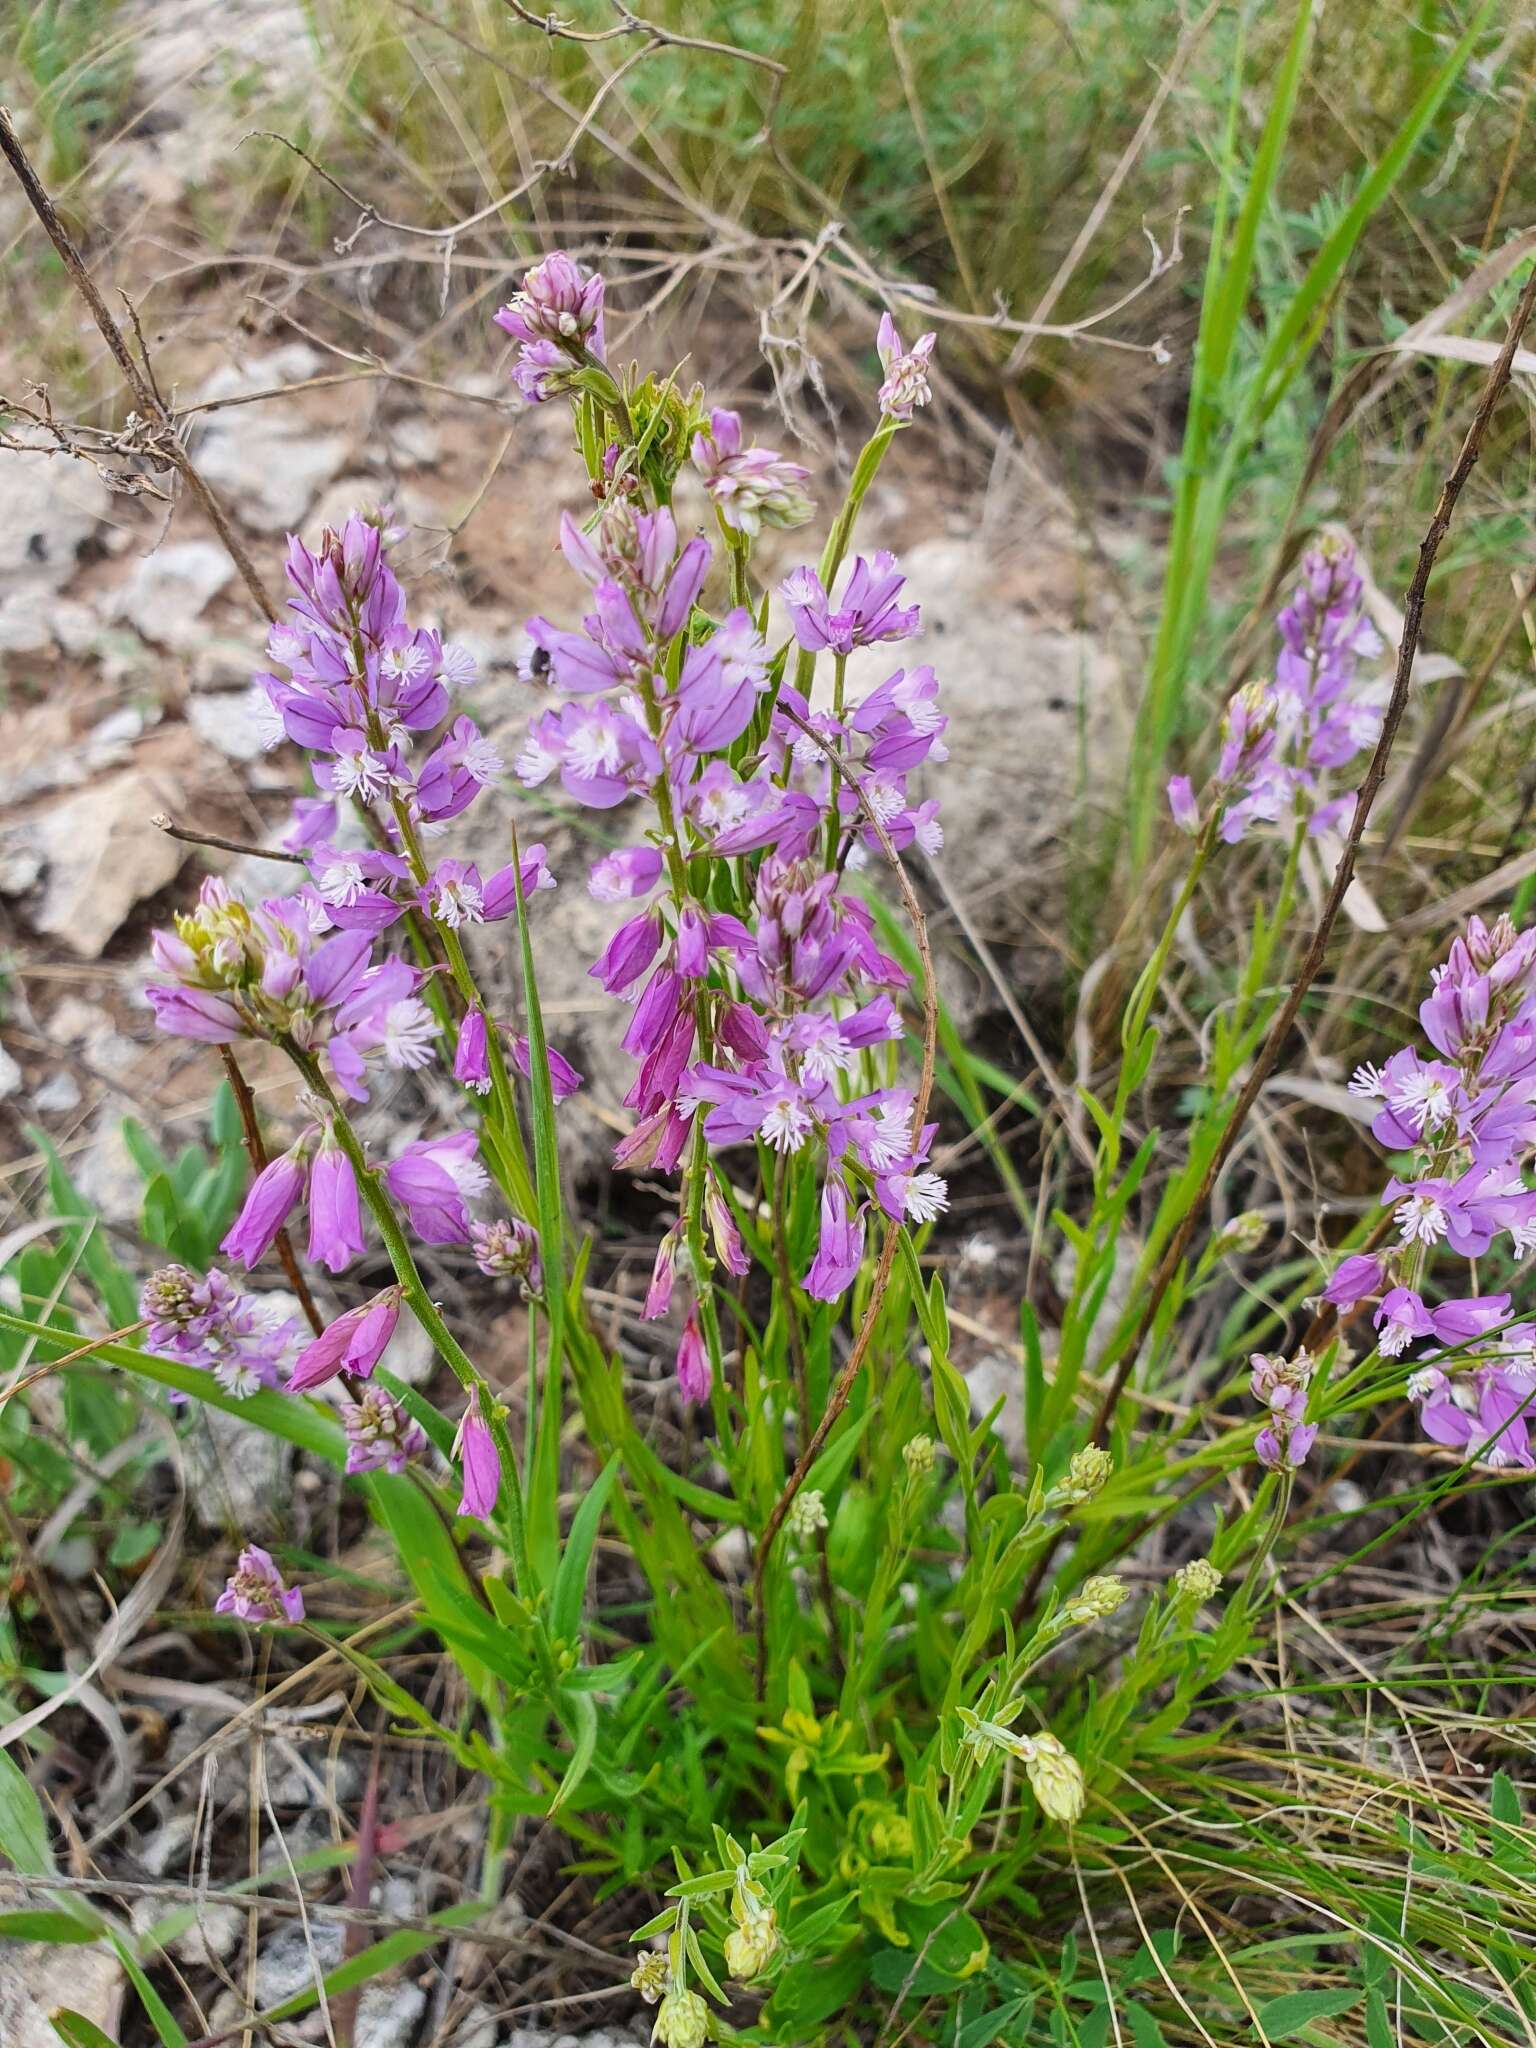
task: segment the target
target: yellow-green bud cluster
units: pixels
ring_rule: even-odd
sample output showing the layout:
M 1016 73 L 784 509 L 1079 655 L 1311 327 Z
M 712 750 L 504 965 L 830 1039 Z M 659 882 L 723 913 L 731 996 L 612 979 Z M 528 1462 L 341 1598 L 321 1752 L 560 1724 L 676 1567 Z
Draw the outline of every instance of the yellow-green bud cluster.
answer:
M 1265 1219 L 1259 1211 L 1245 1211 L 1227 1222 L 1218 1234 L 1215 1243 L 1216 1251 L 1223 1253 L 1244 1253 L 1254 1250 L 1264 1240 L 1268 1227 Z
M 1208 1560 L 1203 1558 L 1189 1561 L 1175 1573 L 1173 1582 L 1175 1598 L 1201 1604 L 1215 1596 L 1222 1583 L 1222 1575 Z
M 1056 1490 L 1058 1500 L 1067 1505 L 1078 1505 L 1094 1497 L 1106 1483 L 1113 1469 L 1111 1457 L 1101 1447 L 1090 1445 L 1074 1453 L 1069 1463 L 1066 1478 Z
M 708 2011 L 703 1999 L 696 1993 L 686 1989 L 672 1989 L 661 1999 L 652 2031 L 652 2039 L 663 2044 L 663 2048 L 703 2048 L 708 2036 Z
M 806 1488 L 796 1494 L 787 1513 L 786 1524 L 791 1537 L 805 1542 L 829 1525 L 823 1493 L 816 1489 Z
M 778 1949 L 779 1937 L 775 1911 L 762 1887 L 755 1882 L 744 1864 L 738 1868 L 731 1909 L 735 1926 L 724 1942 L 724 1955 L 727 1968 L 731 1975 L 742 1981 L 748 1981 L 762 1973 Z
M 933 1470 L 936 1462 L 936 1448 L 932 1437 L 922 1432 L 908 1439 L 902 1450 L 902 1457 L 908 1475 L 914 1478 L 926 1475 Z
M 1062 1621 L 1068 1625 L 1082 1625 L 1106 1617 L 1123 1605 L 1128 1595 L 1124 1582 L 1116 1575 L 1101 1575 L 1089 1578 L 1062 1611 Z
M 1031 1740 L 1031 1754 L 1024 1758 L 1026 1775 L 1042 1811 L 1050 1818 L 1069 1825 L 1075 1822 L 1083 1811 L 1086 1795 L 1084 1775 L 1080 1766 L 1054 1735 L 1044 1732 Z

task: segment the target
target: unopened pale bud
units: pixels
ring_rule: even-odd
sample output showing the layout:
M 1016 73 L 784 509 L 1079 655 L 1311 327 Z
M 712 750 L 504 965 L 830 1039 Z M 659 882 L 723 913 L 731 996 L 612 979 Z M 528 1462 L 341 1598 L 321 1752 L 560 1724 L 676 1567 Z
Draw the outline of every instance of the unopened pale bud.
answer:
M 689 1989 L 671 1990 L 661 2001 L 653 2028 L 653 2039 L 662 2043 L 664 2048 L 703 2048 L 708 2036 L 708 2011 L 702 1998 Z
M 786 1522 L 790 1535 L 801 1541 L 807 1541 L 818 1532 L 827 1528 L 828 1518 L 823 1495 L 820 1490 L 807 1488 L 800 1491 L 793 1500 L 787 1513 Z
M 1264 1240 L 1268 1227 L 1265 1219 L 1259 1211 L 1246 1211 L 1230 1220 L 1222 1229 L 1216 1238 L 1216 1250 L 1226 1253 L 1244 1253 L 1254 1250 Z
M 1123 1605 L 1128 1595 L 1124 1582 L 1115 1575 L 1099 1575 L 1086 1581 L 1064 1610 L 1064 1617 L 1069 1623 L 1080 1624 L 1106 1617 Z
M 933 1470 L 936 1462 L 936 1448 L 933 1440 L 929 1435 L 920 1433 L 908 1440 L 902 1449 L 902 1456 L 908 1474 L 913 1477 L 925 1475 Z
M 1082 1768 L 1054 1735 L 1043 1733 L 1030 1740 L 1030 1753 L 1025 1762 L 1026 1775 L 1041 1809 L 1048 1817 L 1070 1825 L 1080 1817 L 1085 1804 L 1086 1790 Z
M 729 1974 L 745 1983 L 762 1973 L 778 1949 L 779 1938 L 773 1913 L 768 1912 L 747 1917 L 725 1938 L 723 1953 Z
M 1087 1501 L 1099 1492 L 1110 1477 L 1113 1467 L 1109 1454 L 1098 1446 L 1090 1445 L 1074 1453 L 1069 1465 L 1066 1478 L 1059 1490 L 1059 1497 L 1068 1504 L 1077 1504 Z
M 1222 1575 L 1209 1560 L 1201 1558 L 1188 1562 L 1175 1573 L 1173 1583 L 1176 1597 L 1200 1604 L 1214 1597 L 1222 1583 Z

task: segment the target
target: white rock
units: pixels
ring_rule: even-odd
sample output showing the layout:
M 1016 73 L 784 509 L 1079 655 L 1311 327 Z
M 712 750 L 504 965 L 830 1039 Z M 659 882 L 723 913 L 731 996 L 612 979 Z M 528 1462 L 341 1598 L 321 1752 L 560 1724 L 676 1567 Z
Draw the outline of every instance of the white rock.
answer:
M 22 1087 L 24 1078 L 16 1059 L 0 1044 L 0 1100 L 6 1099 L 18 1092 Z
M 1119 663 L 1101 638 L 1051 625 L 1021 596 L 1009 596 L 1010 578 L 1023 575 L 1028 544 L 1000 549 L 972 537 L 924 541 L 901 558 L 908 583 L 902 599 L 922 604 L 922 632 L 910 642 L 861 650 L 849 664 L 850 696 L 857 700 L 901 665 L 931 664 L 938 674 L 950 760 L 913 776 L 914 795 L 939 797 L 946 836 L 938 867 L 986 934 L 1015 939 L 1058 924 L 1065 901 L 1069 831 L 1083 776 L 1095 787 L 1108 783 L 1116 753 Z M 1058 966 L 1046 947 L 1035 947 L 1042 981 L 1054 977 Z
M 192 448 L 203 475 L 226 498 L 235 517 L 257 531 L 280 533 L 300 527 L 318 495 L 342 467 L 349 449 L 346 437 L 318 432 L 301 407 L 292 401 L 274 397 L 201 415 Z M 200 394 L 204 400 L 264 391 L 314 375 L 319 359 L 306 347 L 290 345 L 240 364 L 228 365 L 215 374 Z
M 412 1983 L 376 1983 L 365 1987 L 359 2000 L 355 2033 L 355 2048 L 409 2048 L 427 2005 L 426 1992 Z
M 15 591 L 0 603 L 0 652 L 15 654 L 47 653 L 60 646 L 68 653 L 85 653 L 101 632 L 100 620 L 90 608 L 47 589 L 38 588 Z
M 248 1536 L 279 1521 L 293 1459 L 292 1447 L 236 1415 L 198 1403 L 193 1425 L 183 1440 L 188 1494 L 195 1522 L 205 1530 L 230 1530 Z
M 23 591 L 57 591 L 71 579 L 79 552 L 109 511 L 111 492 L 91 466 L 58 455 L 0 450 L 0 590 L 8 599 Z
M 26 842 L 41 864 L 44 897 L 30 919 L 38 933 L 57 938 L 78 957 L 96 959 L 136 904 L 167 886 L 181 870 L 188 849 L 151 825 L 152 816 L 167 806 L 166 785 L 135 768 L 108 775 L 76 794 L 47 805 L 16 828 L 12 843 Z M 8 874 L 0 882 L 10 894 Z
M 144 1183 L 123 1139 L 121 1128 L 123 1117 L 131 1112 L 128 1104 L 110 1100 L 99 1114 L 89 1144 L 69 1161 L 71 1176 L 81 1196 L 109 1225 L 136 1226 L 141 1215 Z
M 256 1963 L 253 1988 L 256 2008 L 264 2009 L 314 1987 L 317 1971 L 322 1976 L 337 1966 L 342 1959 L 344 1935 L 341 1923 L 311 1914 L 307 1928 L 298 1920 L 288 1923 L 263 1945 Z
M 163 1823 L 144 1843 L 139 1853 L 139 1859 L 152 1878 L 164 1877 L 169 1871 L 185 1869 L 196 1832 L 196 1815 L 192 1813 L 174 1815 Z
M 114 599 L 113 615 L 131 623 L 144 639 L 175 651 L 193 647 L 201 637 L 200 614 L 234 574 L 234 566 L 225 550 L 213 541 L 193 540 L 166 544 L 139 560 Z
M 116 1957 L 106 1948 L 83 1945 L 58 1946 L 13 1942 L 0 1943 L 0 2040 L 6 2048 L 59 2048 L 59 2038 L 49 2021 L 49 2014 L 62 2006 L 79 2013 L 115 2040 L 123 1995 L 123 1975 Z
M 992 1425 L 1013 1467 L 1020 1468 L 1025 1462 L 1025 1437 L 1023 1395 L 1023 1366 L 1016 1360 L 998 1354 L 981 1358 L 966 1369 L 965 1375 L 970 1395 L 972 1413 L 978 1423 L 1001 1398 L 1004 1405 Z
M 32 1106 L 38 1112 L 49 1115 L 65 1115 L 75 1110 L 81 1102 L 81 1091 L 72 1074 L 62 1068 L 41 1085 L 32 1095 Z

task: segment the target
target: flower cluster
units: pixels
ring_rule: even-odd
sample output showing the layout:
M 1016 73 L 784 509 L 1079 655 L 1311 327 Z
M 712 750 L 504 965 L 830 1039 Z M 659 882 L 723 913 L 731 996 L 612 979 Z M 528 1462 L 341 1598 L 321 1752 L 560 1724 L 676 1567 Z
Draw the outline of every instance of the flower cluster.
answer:
M 215 1603 L 215 1613 L 232 1615 L 249 1623 L 303 1620 L 305 1613 L 304 1597 L 299 1589 L 287 1587 L 270 1553 L 252 1544 L 240 1552 L 235 1570 Z
M 570 386 L 573 372 L 590 363 L 605 362 L 604 319 L 605 280 L 598 274 L 584 272 L 568 254 L 557 250 L 528 272 L 516 297 L 494 315 L 495 321 L 519 345 L 512 364 L 512 376 L 524 400 L 542 404 Z
M 1383 1198 L 1394 1207 L 1399 1243 L 1384 1252 L 1355 1254 L 1342 1260 L 1325 1289 L 1325 1300 L 1347 1312 L 1371 1302 L 1380 1353 L 1395 1359 L 1429 1339 L 1429 1348 L 1416 1351 L 1407 1384 L 1427 1436 L 1493 1466 L 1536 1467 L 1527 1418 L 1536 1388 L 1536 1323 L 1511 1323 L 1508 1293 L 1455 1295 L 1434 1303 L 1425 1296 L 1428 1264 L 1439 1247 L 1473 1262 L 1501 1246 L 1518 1262 L 1536 1243 L 1536 1196 L 1525 1180 L 1536 1146 L 1536 928 L 1518 932 L 1506 916 L 1489 926 L 1475 916 L 1435 974 L 1418 1015 L 1431 1052 L 1404 1047 L 1384 1063 L 1358 1069 L 1350 1091 L 1373 1109 L 1372 1135 L 1392 1153 L 1410 1155 L 1408 1169 L 1388 1179 Z
M 227 1395 L 242 1400 L 261 1389 L 274 1387 L 297 1342 L 298 1326 L 278 1304 L 240 1289 L 227 1275 L 215 1268 L 200 1278 L 185 1267 L 174 1263 L 152 1273 L 141 1291 L 141 1311 L 147 1323 L 147 1348 L 156 1355 L 208 1371 Z
M 1358 664 L 1379 655 L 1383 642 L 1364 612 L 1364 588 L 1352 541 L 1331 535 L 1304 556 L 1300 583 L 1276 620 L 1281 642 L 1273 682 L 1245 685 L 1229 702 L 1222 724 L 1222 750 L 1214 779 L 1199 799 L 1188 777 L 1173 777 L 1167 788 L 1175 823 L 1196 836 L 1213 823 L 1222 842 L 1235 844 L 1255 826 L 1303 821 L 1313 836 L 1337 829 L 1353 810 L 1355 791 L 1335 792 L 1331 778 L 1378 740 L 1390 691 L 1384 679 L 1359 677 Z
M 802 663 L 792 684 L 747 607 L 705 608 L 714 550 L 706 536 L 682 537 L 670 509 L 643 510 L 611 493 L 586 528 L 563 516 L 561 550 L 591 597 L 577 628 L 538 615 L 528 622 L 530 680 L 547 679 L 561 698 L 535 716 L 514 770 L 529 789 L 557 780 L 567 797 L 602 812 L 639 799 L 650 815 L 642 840 L 600 858 L 589 875 L 592 896 L 629 912 L 590 972 L 631 1013 L 622 1043 L 638 1065 L 626 1102 L 636 1121 L 615 1152 L 620 1165 L 684 1173 L 683 1215 L 708 1220 L 713 1258 L 734 1275 L 749 1268 L 738 1220 L 708 1153 L 756 1144 L 769 1160 L 813 1153 L 822 1160 L 821 1235 L 801 1284 L 817 1299 L 837 1301 L 862 1263 L 870 1203 L 897 1221 L 928 1222 L 947 1202 L 944 1181 L 925 1166 L 933 1128 L 913 1128 L 914 1092 L 898 1086 L 882 1051 L 905 1035 L 896 1000 L 909 977 L 879 946 L 869 907 L 846 886 L 845 872 L 884 848 L 938 850 L 937 803 L 910 788 L 925 763 L 946 758 L 933 669 L 898 669 L 856 704 L 844 703 L 843 662 L 857 648 L 910 639 L 920 622 L 890 554 L 855 559 L 834 594 L 811 566 L 793 570 L 780 587 Z M 799 522 L 808 512 L 801 466 L 743 444 L 739 419 L 717 409 L 691 438 L 692 456 L 728 535 Z M 899 422 L 925 399 L 930 335 L 904 355 L 884 323 L 882 409 Z M 699 1245 L 681 1226 L 662 1242 L 644 1313 L 665 1314 L 680 1270 L 698 1282 Z M 706 1334 L 690 1311 L 677 1360 L 685 1398 L 703 1398 L 711 1384 Z M 830 708 L 815 707 L 802 685 L 817 655 L 830 654 L 837 674 Z
M 525 789 L 550 784 L 593 811 L 644 806 L 635 830 L 591 869 L 590 892 L 625 914 L 590 973 L 629 1012 L 622 1042 L 636 1064 L 619 1164 L 682 1175 L 679 1221 L 659 1247 L 644 1313 L 659 1317 L 684 1282 L 677 1382 L 685 1401 L 709 1397 L 718 1345 L 709 1274 L 746 1275 L 756 1198 L 734 1188 L 719 1155 L 754 1150 L 760 1181 L 794 1162 L 821 1214 L 817 1245 L 800 1278 L 812 1297 L 835 1303 L 860 1270 L 870 1212 L 921 1225 L 946 1206 L 946 1184 L 927 1164 L 932 1135 L 895 1063 L 907 973 L 878 943 L 876 917 L 848 879 L 875 854 L 941 845 L 936 805 L 916 779 L 946 755 L 934 670 L 901 667 L 853 701 L 844 688 L 849 654 L 911 639 L 920 621 L 890 554 L 843 560 L 851 513 L 817 566 L 794 569 L 780 589 L 793 637 L 770 647 L 767 599 L 749 598 L 748 555 L 758 533 L 811 517 L 805 466 L 747 442 L 738 415 L 606 363 L 604 280 L 557 251 L 529 271 L 496 322 L 516 342 L 513 381 L 532 402 L 568 394 L 584 423 L 596 509 L 585 523 L 563 516 L 560 546 L 588 595 L 575 622 L 530 619 L 524 678 L 540 700 L 514 768 Z M 222 1250 L 249 1271 L 300 1216 L 309 1260 L 339 1276 L 382 1238 L 400 1284 L 345 1310 L 297 1354 L 285 1384 L 297 1394 L 342 1381 L 349 1471 L 398 1470 L 422 1451 L 421 1429 L 370 1377 L 409 1299 L 469 1396 L 455 1441 L 465 1515 L 490 1516 L 504 1478 L 490 1393 L 432 1308 L 409 1245 L 467 1245 L 482 1273 L 543 1290 L 541 1242 L 526 1216 L 474 1213 L 495 1177 L 516 1207 L 532 1199 L 514 1077 L 530 1072 L 530 1044 L 487 1012 L 465 941 L 555 884 L 541 845 L 489 873 L 433 845 L 504 774 L 502 758 L 458 698 L 476 679 L 470 654 L 414 620 L 389 552 L 399 533 L 379 511 L 287 546 L 288 603 L 253 685 L 273 743 L 305 751 L 315 793 L 296 802 L 283 845 L 302 873 L 292 892 L 248 903 L 217 878 L 153 941 L 155 1018 L 169 1034 L 230 1046 L 251 1038 L 279 1047 L 300 1070 L 303 1129 L 255 1178 Z M 159 1288 L 156 1339 L 241 1386 L 275 1384 L 295 1332 L 261 1346 L 248 1297 L 213 1275 Z M 385 1072 L 449 1071 L 474 1117 L 372 1161 L 350 1117 Z M 854 507 L 891 437 L 928 399 L 932 334 L 906 349 L 887 316 L 878 333 L 880 423 L 861 462 Z M 724 544 L 679 527 L 671 488 L 690 459 Z M 548 1079 L 557 1100 L 582 1078 L 551 1048 Z M 815 689 L 818 657 L 833 667 L 830 699 Z
M 1255 1455 L 1268 1471 L 1295 1472 L 1304 1462 L 1316 1438 L 1317 1427 L 1304 1419 L 1316 1362 L 1304 1351 L 1289 1359 L 1255 1353 L 1251 1360 L 1250 1388 L 1255 1399 L 1266 1409 L 1269 1418 L 1255 1439 Z

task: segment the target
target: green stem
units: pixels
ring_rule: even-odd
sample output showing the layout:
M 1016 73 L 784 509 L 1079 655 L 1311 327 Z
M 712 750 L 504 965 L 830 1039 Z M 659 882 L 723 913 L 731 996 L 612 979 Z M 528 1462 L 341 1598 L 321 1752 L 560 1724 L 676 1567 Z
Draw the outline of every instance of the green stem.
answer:
M 530 1588 L 522 1487 L 504 1416 L 488 1384 L 452 1334 L 425 1285 L 389 1197 L 368 1160 L 353 1125 L 314 1056 L 288 1042 L 284 1047 L 301 1071 L 309 1087 L 326 1105 L 336 1139 L 352 1168 L 361 1195 L 377 1227 L 398 1282 L 415 1317 L 469 1398 L 475 1401 L 496 1445 L 509 1501 L 507 1522 L 514 1577 L 521 1591 Z
M 818 568 L 819 580 L 830 598 L 833 583 L 846 554 L 863 500 L 872 484 L 899 425 L 894 419 L 882 417 L 881 423 L 862 450 L 856 463 L 847 496 L 825 544 Z M 813 651 L 801 649 L 796 661 L 795 686 L 808 700 L 817 656 Z

